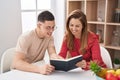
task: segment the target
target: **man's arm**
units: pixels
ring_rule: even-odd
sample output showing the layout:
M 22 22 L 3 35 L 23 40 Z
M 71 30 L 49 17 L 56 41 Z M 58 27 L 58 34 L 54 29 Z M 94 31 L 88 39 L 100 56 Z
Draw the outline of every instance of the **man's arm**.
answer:
M 43 74 L 50 74 L 54 69 L 54 67 L 48 64 L 41 66 L 34 65 L 29 63 L 25 61 L 25 54 L 21 53 L 17 53 L 14 58 L 13 60 L 12 67 L 19 70 L 25 71 L 38 73 Z
M 48 48 L 48 53 L 50 57 L 50 58 L 55 59 L 65 59 L 63 58 L 57 54 L 56 53 L 55 47 L 53 46 L 49 47 Z

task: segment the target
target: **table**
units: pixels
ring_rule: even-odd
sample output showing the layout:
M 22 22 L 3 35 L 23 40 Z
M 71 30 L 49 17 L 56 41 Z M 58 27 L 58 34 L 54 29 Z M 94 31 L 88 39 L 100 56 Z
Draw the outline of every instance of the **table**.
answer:
M 14 70 L 1 74 L 0 75 L 0 80 L 99 80 L 95 78 L 97 77 L 92 73 L 94 72 L 88 71 L 84 71 L 79 69 L 81 68 L 78 68 L 71 71 L 67 72 L 60 71 L 56 71 L 49 75 L 44 75 L 36 73 L 28 72 L 26 72 L 18 70 Z
M 0 75 L 0 80 L 103 80 L 101 78 L 97 77 L 95 77 L 97 76 L 92 73 L 94 72 L 89 71 L 91 70 L 85 71 L 80 68 L 75 68 L 77 69 L 74 69 L 68 72 L 60 71 L 54 71 L 52 74 L 48 75 L 44 75 L 36 73 L 28 72 L 17 70 L 12 70 L 8 72 L 1 74 Z M 40 65 L 38 66 L 43 65 L 46 63 L 49 63 L 47 59 L 47 61 L 42 60 L 44 61 L 39 61 L 33 64 L 36 65 Z

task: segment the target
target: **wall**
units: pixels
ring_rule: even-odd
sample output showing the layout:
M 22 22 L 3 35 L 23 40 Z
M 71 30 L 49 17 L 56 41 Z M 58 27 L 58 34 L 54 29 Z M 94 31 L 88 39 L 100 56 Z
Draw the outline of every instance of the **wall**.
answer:
M 15 46 L 17 41 L 18 36 L 22 33 L 21 24 L 21 20 L 20 5 L 20 0 L 0 0 L 0 58 L 1 58 L 2 53 L 7 49 Z
M 57 54 L 61 51 L 60 50 L 62 43 L 63 38 L 65 30 L 65 12 L 66 14 L 65 9 L 65 2 L 67 1 L 63 0 L 51 0 L 52 2 L 51 1 L 52 6 L 52 10 L 51 10 L 53 13 L 55 17 L 56 26 L 57 28 L 54 32 L 53 34 L 54 38 L 55 46 Z M 49 59 L 48 54 L 45 54 L 45 58 L 44 58 L 46 62 L 49 62 Z
M 55 39 L 54 37 L 55 45 L 57 53 L 59 53 L 61 46 L 64 34 L 65 30 L 65 12 L 66 14 L 65 9 L 65 2 L 67 1 L 63 0 L 51 0 L 53 1 L 52 4 L 53 4 L 52 8 L 55 14 L 56 24 L 57 29 L 54 31 L 54 35 Z

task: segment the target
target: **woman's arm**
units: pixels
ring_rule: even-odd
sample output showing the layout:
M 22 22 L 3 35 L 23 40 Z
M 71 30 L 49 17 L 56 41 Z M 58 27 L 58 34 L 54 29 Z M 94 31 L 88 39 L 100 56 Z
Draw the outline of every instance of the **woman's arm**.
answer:
M 93 61 L 97 61 L 100 66 L 102 67 L 106 67 L 106 64 L 103 62 L 100 51 L 100 46 L 98 40 L 99 39 L 95 39 L 94 43 L 93 41 L 93 46 L 91 48 L 92 55 L 92 59 Z
M 63 40 L 63 41 L 59 55 L 63 57 L 64 58 L 66 58 L 67 52 L 68 51 L 67 44 L 66 40 Z

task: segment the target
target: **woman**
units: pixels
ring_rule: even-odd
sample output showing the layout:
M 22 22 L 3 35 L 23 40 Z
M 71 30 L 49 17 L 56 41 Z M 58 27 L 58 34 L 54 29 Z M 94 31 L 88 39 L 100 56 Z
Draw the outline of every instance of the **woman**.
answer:
M 96 35 L 93 33 L 89 31 L 88 30 L 86 15 L 82 12 L 79 10 L 74 10 L 69 16 L 67 20 L 66 27 L 66 29 L 67 31 L 62 44 L 61 50 L 59 54 L 61 56 L 64 58 L 66 58 L 68 52 L 71 56 L 72 57 L 74 57 L 79 55 L 83 55 L 83 60 L 77 63 L 76 66 L 80 67 L 84 69 L 89 69 L 89 63 L 92 59 L 92 61 L 97 61 L 101 67 L 106 67 L 106 66 L 103 61 L 100 54 L 100 50 L 99 43 L 97 35 Z

